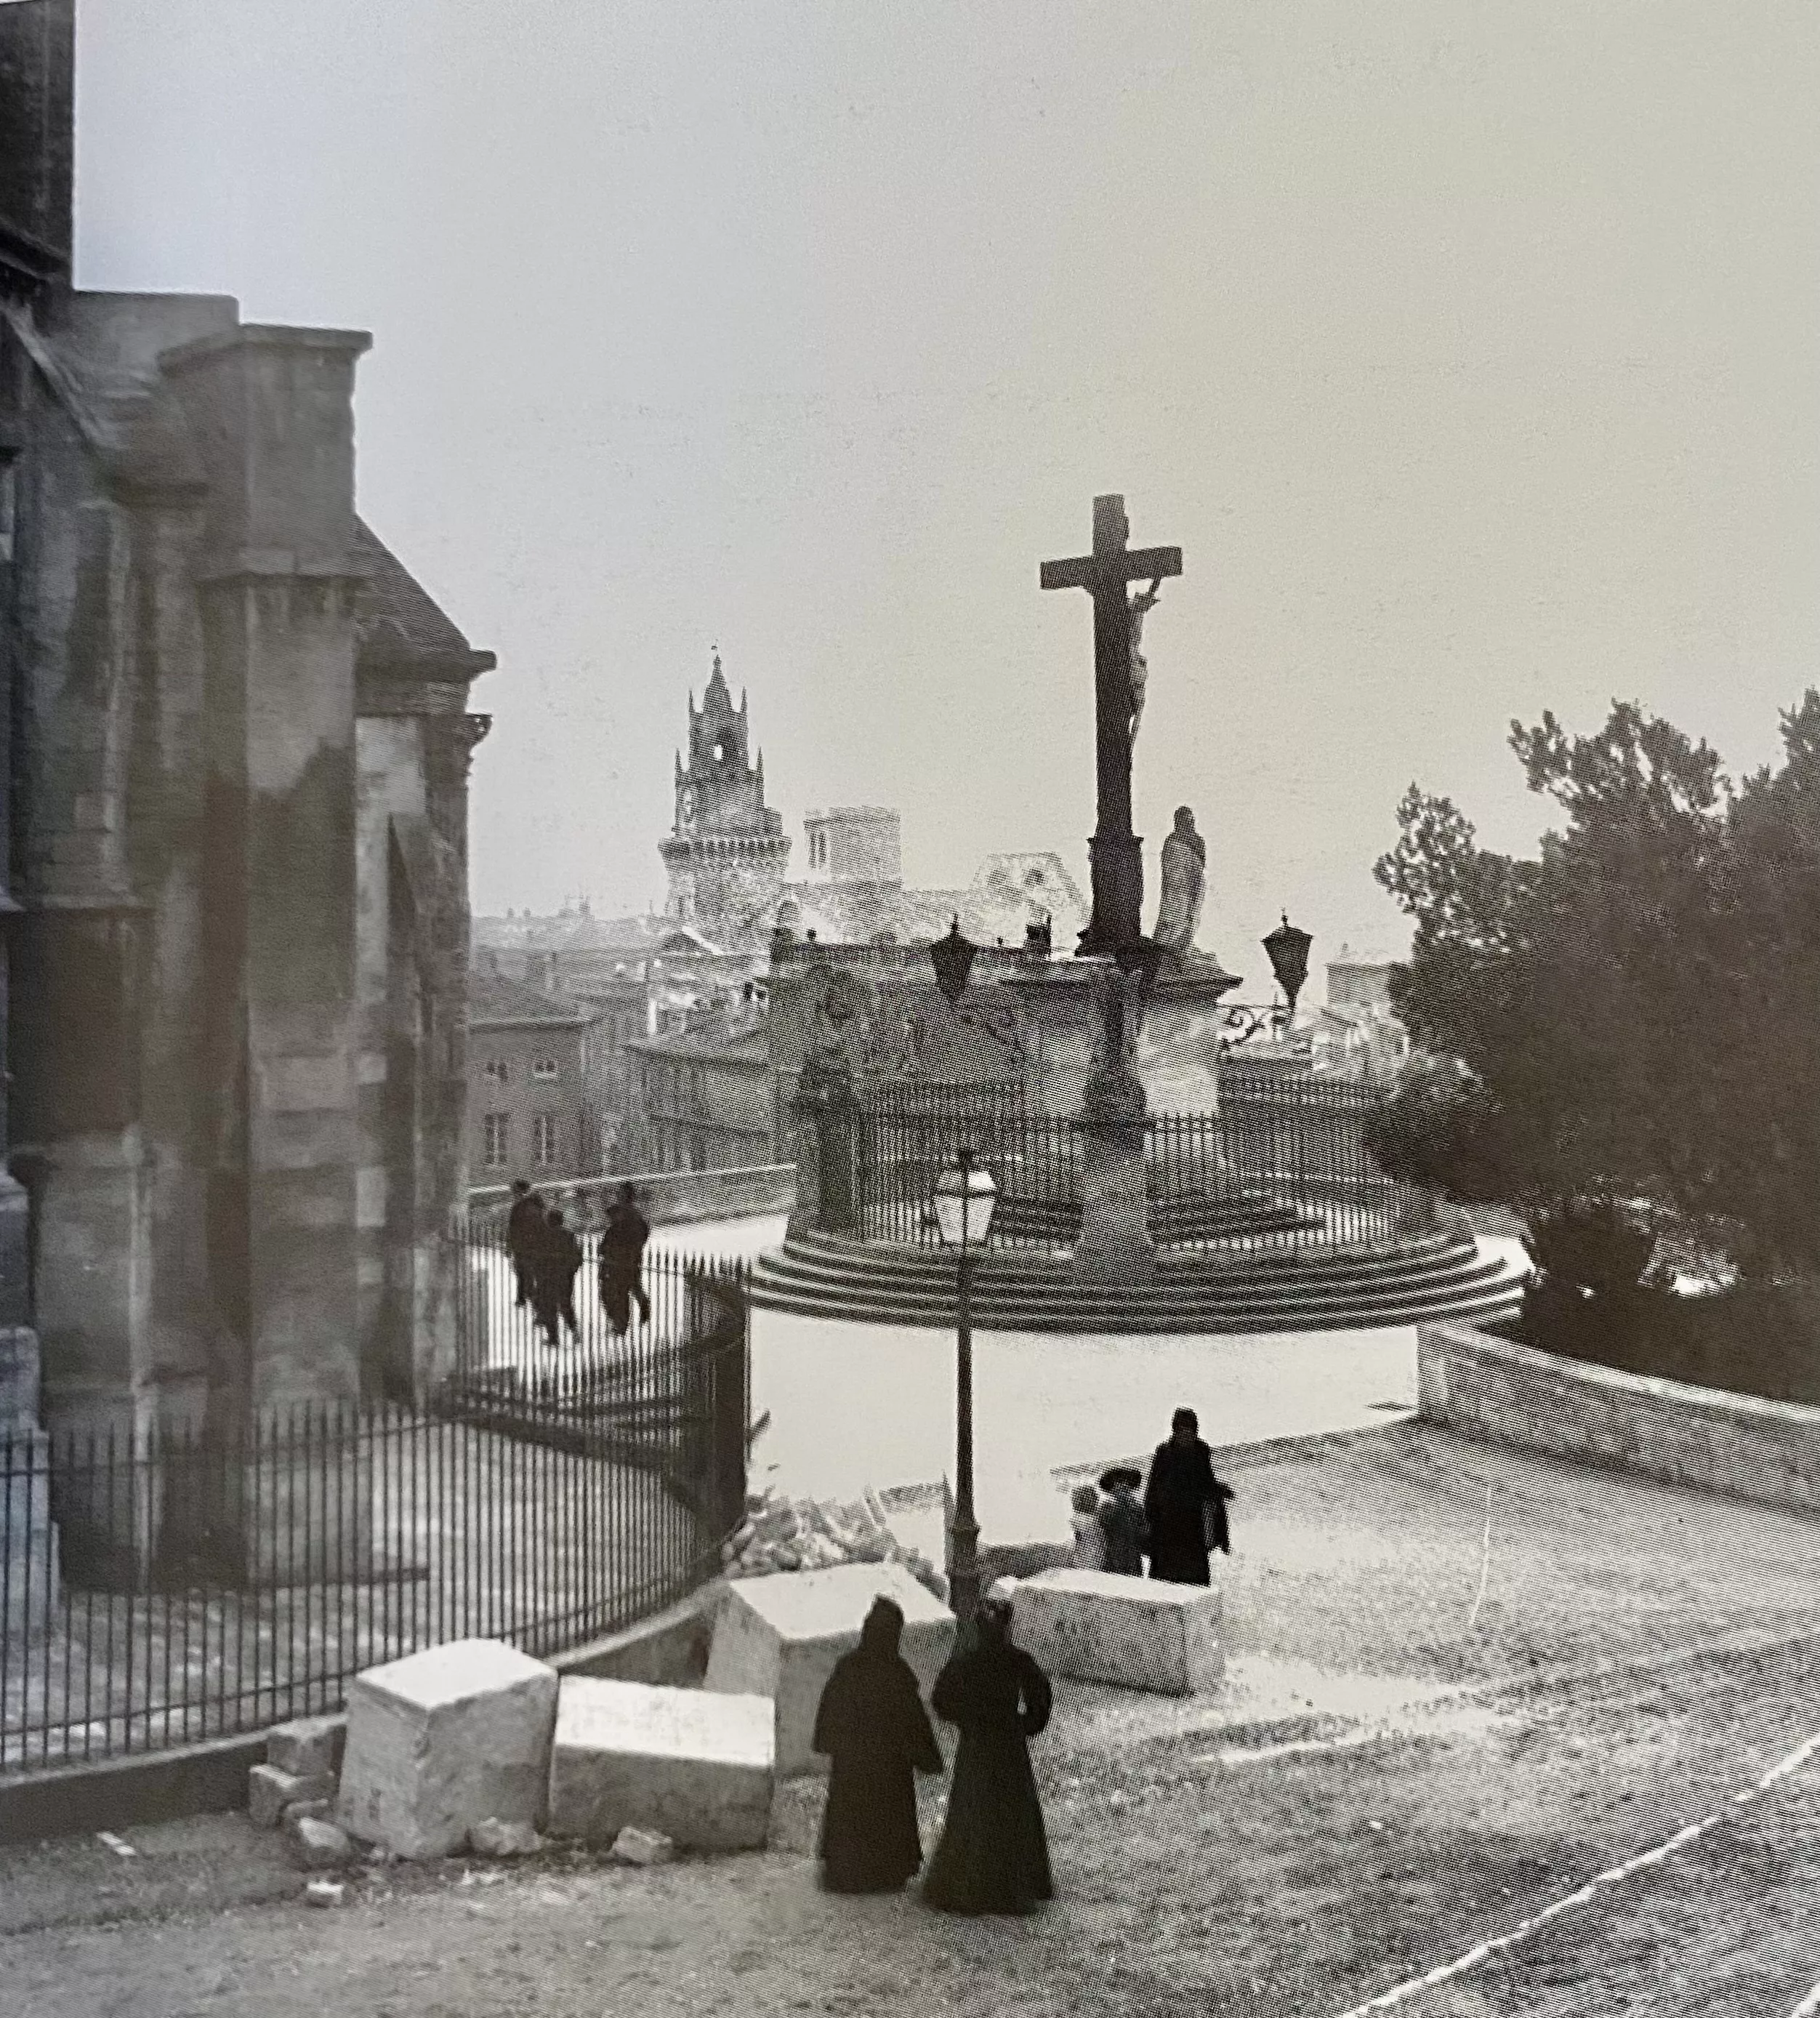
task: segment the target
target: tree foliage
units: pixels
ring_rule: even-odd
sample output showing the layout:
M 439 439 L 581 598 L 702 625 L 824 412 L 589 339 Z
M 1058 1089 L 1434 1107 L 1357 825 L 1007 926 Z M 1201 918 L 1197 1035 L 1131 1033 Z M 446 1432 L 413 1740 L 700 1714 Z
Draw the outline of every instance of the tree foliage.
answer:
M 1416 1046 L 1436 1060 L 1407 1073 L 1374 1136 L 1381 1160 L 1461 1199 L 1500 1198 L 1540 1222 L 1616 1224 L 1614 1211 L 1639 1201 L 1717 1236 L 1743 1268 L 1811 1270 L 1820 1259 L 1820 697 L 1812 691 L 1782 720 L 1783 761 L 1733 787 L 1709 746 L 1623 702 L 1595 735 L 1573 736 L 1551 714 L 1509 737 L 1532 790 L 1553 799 L 1565 818 L 1530 861 L 1486 851 L 1457 806 L 1412 786 L 1398 808 L 1399 837 L 1375 873 L 1415 923 L 1411 959 L 1393 975 L 1392 997 Z

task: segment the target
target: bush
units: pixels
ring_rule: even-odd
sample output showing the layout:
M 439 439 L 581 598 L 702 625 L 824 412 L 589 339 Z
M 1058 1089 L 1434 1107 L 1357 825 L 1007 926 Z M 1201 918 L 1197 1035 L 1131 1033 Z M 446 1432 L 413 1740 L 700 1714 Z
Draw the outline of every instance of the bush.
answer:
M 1652 1283 L 1589 1293 L 1559 1277 L 1544 1275 L 1526 1289 L 1522 1313 L 1511 1329 L 1513 1336 L 1544 1351 L 1623 1371 L 1774 1400 L 1820 1405 L 1820 1303 L 1804 1285 L 1745 1283 L 1720 1293 L 1687 1297 Z

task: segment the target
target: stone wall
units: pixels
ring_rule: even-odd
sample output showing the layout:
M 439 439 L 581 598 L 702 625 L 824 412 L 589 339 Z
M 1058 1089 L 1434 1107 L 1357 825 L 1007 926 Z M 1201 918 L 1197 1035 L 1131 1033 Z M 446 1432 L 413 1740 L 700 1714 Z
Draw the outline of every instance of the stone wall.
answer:
M 1560 1357 L 1457 1323 L 1424 1325 L 1418 1330 L 1419 1413 L 1423 1419 L 1467 1435 L 1771 1505 L 1820 1512 L 1820 1408 L 1771 1401 L 1615 1370 Z
M 13 936 L 13 1167 L 31 1194 L 33 1289 L 51 1425 L 113 1427 L 407 1386 L 453 1336 L 453 1280 L 442 1236 L 464 1193 L 467 761 L 476 736 L 467 685 L 486 665 L 355 515 L 352 389 L 363 334 L 244 326 L 226 298 L 85 294 L 56 288 L 0 320 L 0 417 L 15 448 L 16 533 L 4 636 L 13 696 L 11 827 L 20 914 Z
M 655 1172 L 629 1174 L 639 1195 L 640 1207 L 652 1225 L 786 1214 L 795 1199 L 796 1174 L 794 1164 L 775 1164 L 736 1170 Z M 562 1202 L 566 1212 L 574 1205 L 588 1224 L 594 1224 L 583 1201 L 593 1200 L 597 1210 L 625 1179 L 617 1175 L 574 1185 L 557 1184 L 535 1186 L 540 1193 Z M 508 1187 L 477 1186 L 468 1195 L 471 1210 L 503 1210 L 510 1199 Z

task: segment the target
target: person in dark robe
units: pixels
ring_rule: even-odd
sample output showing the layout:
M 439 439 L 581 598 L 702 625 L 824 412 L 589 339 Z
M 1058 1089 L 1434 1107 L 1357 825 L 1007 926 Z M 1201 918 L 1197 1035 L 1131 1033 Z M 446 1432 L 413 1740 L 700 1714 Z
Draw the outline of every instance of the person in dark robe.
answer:
M 1210 1550 L 1231 1552 L 1224 1503 L 1236 1495 L 1213 1474 L 1209 1447 L 1199 1438 L 1197 1418 L 1191 1409 L 1175 1411 L 1169 1441 L 1158 1446 L 1152 1458 L 1143 1506 L 1150 1535 L 1150 1575 L 1153 1579 L 1204 1585 L 1211 1582 Z
M 534 1274 L 534 1310 L 551 1347 L 559 1344 L 561 1328 L 566 1327 L 571 1340 L 579 1340 L 579 1325 L 574 1306 L 574 1281 L 583 1260 L 581 1246 L 559 1209 L 551 1206 L 547 1213 Z
M 937 1716 L 959 1727 L 959 1737 L 944 1826 L 923 1886 L 923 1899 L 940 1911 L 971 1915 L 1028 1913 L 1054 1896 L 1045 1832 L 1027 1743 L 1046 1727 L 1053 1704 L 1049 1681 L 1034 1658 L 1010 1642 L 1010 1606 L 990 1599 L 981 1604 L 974 1626 L 938 1676 L 931 1698 Z
M 513 1200 L 505 1221 L 505 1242 L 515 1275 L 515 1306 L 521 1308 L 532 1304 L 536 1254 L 542 1237 L 544 1210 L 528 1181 L 520 1178 L 512 1181 Z
M 1143 1576 L 1144 1553 L 1150 1544 L 1148 1524 L 1136 1491 L 1143 1481 L 1141 1473 L 1129 1466 L 1114 1466 L 1100 1476 L 1100 1488 L 1107 1496 L 1100 1506 L 1098 1516 L 1105 1543 L 1103 1568 L 1111 1572 Z
M 615 1202 L 608 1208 L 600 1242 L 598 1265 L 600 1297 L 615 1334 L 623 1335 L 630 1326 L 631 1305 L 636 1301 L 642 1322 L 650 1322 L 650 1301 L 641 1280 L 642 1257 L 650 1234 L 649 1223 L 637 1209 L 635 1189 L 629 1181 L 620 1184 Z
M 812 1735 L 812 1747 L 832 1761 L 818 1847 L 825 1890 L 848 1894 L 897 1891 L 921 1868 L 914 1774 L 939 1773 L 944 1765 L 914 1673 L 898 1651 L 905 1616 L 894 1600 L 877 1598 L 862 1626 L 860 1646 L 840 1658 L 820 1698 Z

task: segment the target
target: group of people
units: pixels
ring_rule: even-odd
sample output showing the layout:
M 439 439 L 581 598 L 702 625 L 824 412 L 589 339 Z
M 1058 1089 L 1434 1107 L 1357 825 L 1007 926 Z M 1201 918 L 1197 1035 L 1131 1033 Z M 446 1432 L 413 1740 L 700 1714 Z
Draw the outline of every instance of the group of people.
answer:
M 969 1914 L 1027 1914 L 1054 1896 L 1045 1831 L 1027 1745 L 1045 1727 L 1053 1708 L 1051 1685 L 1038 1662 L 1011 1640 L 1012 1606 L 987 1600 L 936 1680 L 930 1698 L 936 1716 L 959 1732 L 945 1821 L 921 1890 L 926 1903 L 945 1911 Z M 881 1597 L 865 1620 L 859 1647 L 839 1661 L 819 1702 L 812 1743 L 831 1763 L 819 1846 L 826 1889 L 847 1893 L 898 1891 L 923 1866 L 915 1776 L 940 1773 L 944 1763 L 913 1672 L 899 1651 L 905 1617 L 897 1604 Z M 1089 1485 L 1076 1497 L 1077 1556 L 1092 1555 L 1091 1566 L 1142 1575 L 1147 1556 L 1154 1579 L 1208 1584 L 1211 1550 L 1230 1550 L 1225 1504 L 1235 1495 L 1215 1475 L 1193 1411 L 1176 1410 L 1170 1437 L 1154 1454 L 1147 1480 L 1133 1467 L 1115 1467 L 1102 1476 L 1103 1501 Z
M 564 1329 L 572 1343 L 580 1337 L 575 1303 L 575 1283 L 585 1261 L 583 1244 L 558 1206 L 544 1205 L 526 1180 L 514 1180 L 505 1231 L 507 1250 L 514 1271 L 516 1306 L 529 1307 L 549 1346 L 557 1347 Z M 598 1249 L 598 1286 L 601 1303 L 616 1336 L 628 1330 L 634 1303 L 642 1322 L 649 1322 L 650 1304 L 642 1279 L 643 1257 L 651 1228 L 637 1207 L 635 1188 L 623 1182 L 607 1211 Z
M 1173 1415 L 1171 1436 L 1153 1455 L 1147 1477 L 1134 1466 L 1114 1466 L 1101 1474 L 1097 1486 L 1082 1485 L 1072 1495 L 1074 1558 L 1077 1567 L 1143 1576 L 1147 1557 L 1150 1575 L 1154 1579 L 1200 1585 L 1210 1583 L 1212 1553 L 1231 1552 L 1226 1503 L 1236 1495 L 1213 1472 L 1210 1448 L 1199 1437 L 1197 1417 L 1193 1409 L 1180 1409 Z
M 930 1698 L 936 1715 L 959 1732 L 944 1825 L 922 1889 L 925 1902 L 944 1911 L 972 1914 L 1027 1914 L 1054 1896 L 1045 1828 L 1027 1742 L 1045 1728 L 1053 1703 L 1049 1682 L 1036 1661 L 1010 1640 L 1010 1606 L 988 1599 L 937 1679 Z M 819 1702 L 812 1743 L 831 1763 L 819 1846 L 826 1889 L 846 1894 L 897 1891 L 923 1865 L 914 1776 L 941 1772 L 944 1763 L 913 1673 L 898 1651 L 905 1615 L 893 1600 L 878 1598 L 863 1625 L 860 1647 L 839 1661 Z

